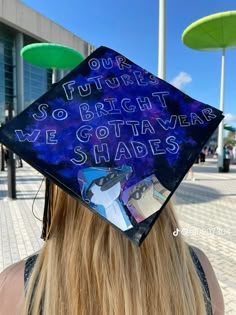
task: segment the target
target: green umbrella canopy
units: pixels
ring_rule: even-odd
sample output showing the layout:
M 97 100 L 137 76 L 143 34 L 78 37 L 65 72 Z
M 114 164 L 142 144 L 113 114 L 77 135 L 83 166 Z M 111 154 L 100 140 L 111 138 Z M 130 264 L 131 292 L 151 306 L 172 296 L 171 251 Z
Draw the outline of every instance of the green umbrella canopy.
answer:
M 21 49 L 21 56 L 28 62 L 37 66 L 46 68 L 67 69 L 71 69 L 77 66 L 84 58 L 82 54 L 75 50 L 69 47 L 61 45 L 50 43 L 35 43 L 26 46 Z
M 224 124 L 224 129 L 230 131 L 236 131 L 236 127 L 235 129 L 233 126 L 226 124 Z
M 224 48 L 229 48 L 236 47 L 236 11 L 226 11 L 206 16 L 194 22 L 187 27 L 184 31 L 182 35 L 182 40 L 184 44 L 190 48 L 200 50 L 216 50 Z

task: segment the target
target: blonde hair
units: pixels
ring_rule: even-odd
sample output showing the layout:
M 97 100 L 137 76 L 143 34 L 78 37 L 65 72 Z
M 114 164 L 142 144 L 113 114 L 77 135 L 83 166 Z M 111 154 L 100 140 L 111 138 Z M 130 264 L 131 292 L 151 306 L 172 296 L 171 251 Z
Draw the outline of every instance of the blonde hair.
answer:
M 178 227 L 171 202 L 168 203 L 141 247 L 136 246 L 118 231 L 90 211 L 83 205 L 55 186 L 53 186 L 51 213 L 52 221 L 50 235 L 39 255 L 27 288 L 25 303 L 24 314 L 43 315 L 155 315 L 206 315 L 203 289 L 190 255 L 188 246 L 180 236 L 174 238 L 172 232 Z

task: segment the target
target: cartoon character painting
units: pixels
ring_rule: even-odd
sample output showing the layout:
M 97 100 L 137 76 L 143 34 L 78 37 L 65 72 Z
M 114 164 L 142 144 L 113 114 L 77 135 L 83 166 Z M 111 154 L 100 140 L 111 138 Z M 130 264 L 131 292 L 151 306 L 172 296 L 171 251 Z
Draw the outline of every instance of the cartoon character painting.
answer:
M 93 167 L 86 168 L 78 172 L 78 180 L 80 185 L 81 191 L 81 195 L 84 200 L 101 215 L 111 222 L 113 224 L 123 231 L 127 230 L 133 227 L 130 219 L 122 204 L 119 199 L 122 188 L 121 184 L 129 177 L 132 172 L 131 167 L 124 165 L 117 168 Z
M 147 218 L 153 214 L 161 209 L 161 207 L 170 193 L 164 186 L 162 186 L 155 175 L 146 178 L 134 186 L 129 189 L 127 205 L 131 212 L 136 212 L 143 220 Z

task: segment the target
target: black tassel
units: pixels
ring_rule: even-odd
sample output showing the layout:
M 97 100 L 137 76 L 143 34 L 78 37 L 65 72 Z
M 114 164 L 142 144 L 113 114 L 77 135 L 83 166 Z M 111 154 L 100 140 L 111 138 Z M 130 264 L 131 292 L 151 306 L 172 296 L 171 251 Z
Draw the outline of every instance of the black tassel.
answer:
M 50 194 L 51 194 L 50 189 L 50 182 L 46 177 L 45 186 L 46 184 L 45 191 L 45 199 L 44 206 L 43 223 L 41 238 L 45 241 L 46 240 L 48 236 L 49 230 L 51 223 L 51 216 L 50 205 L 51 201 Z

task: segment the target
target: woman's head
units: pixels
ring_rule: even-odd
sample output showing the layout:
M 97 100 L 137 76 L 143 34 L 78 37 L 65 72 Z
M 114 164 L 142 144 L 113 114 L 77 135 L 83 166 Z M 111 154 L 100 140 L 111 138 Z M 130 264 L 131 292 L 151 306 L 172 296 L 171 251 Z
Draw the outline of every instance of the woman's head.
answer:
M 107 238 L 103 241 L 109 243 L 121 243 L 123 247 L 127 243 L 129 247 L 133 244 L 129 240 L 113 227 L 89 209 L 82 203 L 69 195 L 63 190 L 50 182 L 48 189 L 49 192 L 48 197 L 48 207 L 47 211 L 51 214 L 46 216 L 45 221 L 49 220 L 47 228 L 48 234 L 46 238 L 56 237 L 66 235 L 71 232 L 74 234 L 77 233 L 83 238 L 89 239 L 90 232 L 93 237 L 100 239 Z M 148 236 L 144 243 L 154 243 L 154 247 L 162 243 L 161 239 L 164 233 L 166 239 L 167 235 L 172 241 L 174 241 L 172 233 L 178 226 L 176 218 L 173 212 L 172 202 L 170 201 L 165 208 L 151 231 L 150 241 Z M 151 240 L 157 238 L 157 243 Z M 134 249 L 138 246 L 134 245 Z M 47 219 L 49 216 L 50 220 Z
M 138 247 L 127 238 L 98 216 L 90 211 L 82 204 L 54 185 L 51 185 L 51 226 L 48 240 L 39 256 L 37 264 L 29 284 L 26 306 L 32 298 L 35 315 L 43 298 L 44 312 L 51 315 L 66 314 L 120 315 L 173 314 L 178 315 L 205 314 L 201 286 L 186 246 L 180 236 L 174 238 L 172 233 L 178 226 L 173 211 L 171 203 L 168 203 L 142 245 Z

